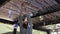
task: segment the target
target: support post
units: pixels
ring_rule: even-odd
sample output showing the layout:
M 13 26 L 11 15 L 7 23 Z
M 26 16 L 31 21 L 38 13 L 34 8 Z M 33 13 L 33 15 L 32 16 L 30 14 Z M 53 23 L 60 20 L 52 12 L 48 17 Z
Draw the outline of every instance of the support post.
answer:
M 23 16 L 19 16 L 18 18 L 18 22 L 20 25 L 20 34 L 25 34 L 25 28 L 23 28 Z
M 19 16 L 18 18 L 18 22 L 20 25 L 20 34 L 22 34 L 22 16 Z
M 32 22 L 30 14 L 27 14 L 28 23 L 27 30 L 27 34 L 32 34 Z
M 47 30 L 47 34 L 51 34 L 50 30 L 51 29 Z

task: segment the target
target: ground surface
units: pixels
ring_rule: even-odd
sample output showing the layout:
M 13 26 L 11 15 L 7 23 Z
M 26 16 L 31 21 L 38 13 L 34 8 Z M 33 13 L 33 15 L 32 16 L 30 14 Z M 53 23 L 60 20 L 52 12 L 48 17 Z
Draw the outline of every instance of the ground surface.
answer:
M 0 34 L 12 34 L 13 29 L 13 25 L 6 24 L 2 23 L 0 23 Z M 33 34 L 46 34 L 46 32 L 41 31 L 33 30 Z M 18 30 L 17 34 L 19 34 L 19 28 L 18 26 Z

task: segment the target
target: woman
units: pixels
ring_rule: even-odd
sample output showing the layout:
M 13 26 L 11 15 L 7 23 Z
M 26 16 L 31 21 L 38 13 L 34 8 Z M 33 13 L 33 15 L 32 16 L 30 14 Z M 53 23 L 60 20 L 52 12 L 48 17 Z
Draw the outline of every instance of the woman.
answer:
M 24 16 L 23 21 L 23 26 L 26 30 L 27 29 L 28 21 L 27 17 L 24 15 L 23 18 Z
M 14 27 L 13 34 L 16 34 L 18 26 L 19 26 L 17 18 L 16 20 L 15 18 L 14 23 L 15 23 L 13 27 Z
M 18 26 L 19 26 L 18 19 L 14 19 L 14 24 L 15 22 L 14 27 L 13 34 L 16 34 Z M 23 20 L 23 26 L 26 30 L 27 26 L 28 21 L 26 16 L 22 16 L 24 17 Z

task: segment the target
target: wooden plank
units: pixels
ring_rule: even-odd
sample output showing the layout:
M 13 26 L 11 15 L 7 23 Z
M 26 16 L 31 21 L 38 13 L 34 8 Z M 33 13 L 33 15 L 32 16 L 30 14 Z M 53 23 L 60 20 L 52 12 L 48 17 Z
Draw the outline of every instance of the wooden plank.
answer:
M 44 14 L 44 13 L 47 14 L 47 13 L 49 14 L 50 13 L 56 12 L 60 10 L 60 7 L 59 7 L 60 5 L 58 4 L 57 5 L 54 5 L 47 8 L 45 8 L 45 10 L 42 12 L 42 11 L 38 11 L 38 13 L 36 14 L 37 17 L 39 15 L 40 16 L 41 14 Z M 53 7 L 52 9 L 51 7 Z M 34 15 L 33 17 L 35 17 Z M 40 13 L 38 14 L 38 13 Z M 56 7 L 56 8 L 55 8 Z M 47 9 L 48 9 L 48 10 Z M 39 14 L 40 14 L 40 15 Z
M 4 4 L 10 1 L 11 0 L 0 0 L 0 8 L 2 5 L 6 5 Z
M 37 0 L 35 1 L 39 4 L 42 4 L 43 8 L 46 7 L 50 6 L 48 5 L 50 4 L 47 4 L 43 1 L 45 0 L 39 0 L 41 1 Z
M 56 2 L 60 4 L 60 0 L 55 0 Z
M 41 4 L 39 4 L 33 0 L 34 1 L 29 0 L 29 1 L 33 6 L 38 7 L 40 8 L 38 9 L 42 9 Z M 27 0 L 27 2 L 28 2 L 28 1 Z M 43 6 L 43 5 L 42 4 L 42 6 Z

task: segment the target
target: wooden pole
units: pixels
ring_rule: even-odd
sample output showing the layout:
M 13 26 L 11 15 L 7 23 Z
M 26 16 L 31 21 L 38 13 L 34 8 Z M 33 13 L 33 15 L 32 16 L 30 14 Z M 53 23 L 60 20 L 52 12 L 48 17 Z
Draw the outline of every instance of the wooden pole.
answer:
M 23 13 L 25 8 L 24 1 L 25 0 L 21 0 L 20 5 L 20 14 L 18 18 L 18 21 L 20 25 L 20 34 L 27 34 L 24 32 L 26 32 L 25 28 L 23 26 Z
M 27 14 L 28 22 L 27 30 L 27 34 L 32 34 L 32 22 L 30 14 Z

